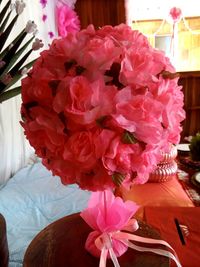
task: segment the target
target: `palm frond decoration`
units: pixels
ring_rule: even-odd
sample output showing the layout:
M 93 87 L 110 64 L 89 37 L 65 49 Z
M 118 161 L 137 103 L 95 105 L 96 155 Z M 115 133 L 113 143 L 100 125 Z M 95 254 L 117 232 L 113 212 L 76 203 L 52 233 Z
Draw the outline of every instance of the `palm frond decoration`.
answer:
M 21 90 L 20 86 L 13 88 L 16 82 L 20 80 L 23 74 L 25 69 L 27 70 L 31 67 L 34 62 L 26 63 L 26 61 L 32 52 L 32 51 L 37 50 L 43 46 L 42 41 L 34 37 L 37 31 L 37 27 L 33 21 L 28 21 L 25 26 L 18 35 L 14 37 L 12 41 L 8 44 L 8 39 L 12 34 L 15 30 L 15 26 L 19 16 L 23 12 L 25 7 L 25 3 L 21 0 L 16 0 L 14 4 L 9 0 L 3 5 L 1 0 L 0 1 L 0 103 L 10 98 L 20 94 Z M 28 47 L 32 44 L 31 48 Z M 31 37 L 27 37 L 31 34 Z

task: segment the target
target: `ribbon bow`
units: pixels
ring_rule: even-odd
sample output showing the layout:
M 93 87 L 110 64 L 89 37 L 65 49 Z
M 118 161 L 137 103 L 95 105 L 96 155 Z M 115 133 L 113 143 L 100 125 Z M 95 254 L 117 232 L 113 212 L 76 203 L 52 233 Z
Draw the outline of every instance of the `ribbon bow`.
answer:
M 86 242 L 85 247 L 91 254 L 100 258 L 99 267 L 106 267 L 106 260 L 110 257 L 115 267 L 120 267 L 119 263 L 117 258 L 127 251 L 128 248 L 143 252 L 152 252 L 159 255 L 165 256 L 175 261 L 177 266 L 181 267 L 178 257 L 172 247 L 165 241 L 138 236 L 131 233 L 136 231 L 139 227 L 137 221 L 131 218 L 138 208 L 136 204 L 130 201 L 123 202 L 121 198 L 115 196 L 110 191 L 98 192 L 93 193 L 89 202 L 88 208 L 81 213 L 81 217 L 85 220 L 87 224 L 96 231 L 91 232 L 88 237 Z M 155 248 L 136 245 L 130 241 L 135 241 L 139 243 L 147 244 L 162 245 L 166 248 Z M 130 232 L 123 232 L 128 231 Z
M 100 260 L 99 267 L 106 267 L 106 263 L 107 259 L 109 253 L 111 259 L 114 265 L 114 267 L 120 267 L 119 263 L 113 249 L 112 245 L 112 241 L 113 239 L 121 241 L 123 243 L 129 247 L 135 250 L 142 252 L 152 252 L 159 255 L 165 256 L 175 261 L 175 262 L 178 267 L 182 267 L 181 266 L 177 255 L 171 246 L 166 242 L 162 240 L 147 238 L 142 237 L 132 234 L 119 231 L 118 232 L 112 233 L 103 233 L 95 240 L 95 244 L 98 249 L 101 250 Z M 149 244 L 163 245 L 170 249 L 171 249 L 172 252 L 167 251 L 169 250 L 163 249 L 158 249 L 135 245 L 134 243 L 130 242 L 130 240 Z

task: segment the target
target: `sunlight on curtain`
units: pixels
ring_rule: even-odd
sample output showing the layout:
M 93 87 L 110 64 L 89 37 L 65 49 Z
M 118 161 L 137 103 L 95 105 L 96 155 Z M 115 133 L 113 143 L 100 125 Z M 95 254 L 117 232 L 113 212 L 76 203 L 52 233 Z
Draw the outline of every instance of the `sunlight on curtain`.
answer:
M 131 21 L 136 20 L 142 20 L 159 19 L 163 19 L 167 17 L 169 12 L 170 8 L 175 7 L 181 8 L 182 11 L 184 16 L 187 17 L 195 16 L 199 16 L 200 12 L 200 6 L 199 1 L 195 0 L 173 0 L 169 1 L 151 0 L 152 1 L 146 0 L 139 0 L 141 1 L 133 0 L 125 0 L 126 8 L 126 12 L 127 22 L 130 26 L 131 25 Z
M 25 0 L 26 5 L 25 12 L 23 12 L 21 19 L 22 20 L 18 22 L 22 25 L 24 22 L 29 20 L 33 20 L 38 27 L 38 33 L 36 37 L 43 40 L 44 46 L 46 48 L 47 48 L 49 43 L 52 41 L 48 34 L 48 32 L 52 31 L 56 35 L 55 19 L 54 14 L 55 1 L 53 0 L 49 0 L 44 10 L 40 4 L 40 0 Z M 45 16 L 46 14 L 48 18 L 44 23 L 42 20 L 42 15 L 45 13 Z
M 32 159 L 37 159 L 34 155 L 34 150 L 30 146 L 27 140 L 25 139 L 24 134 L 19 122 L 21 119 L 20 111 L 21 103 L 21 95 L 0 104 L 0 153 L 1 157 L 0 172 L 0 187 L 18 170 L 26 165 Z M 49 31 L 56 33 L 54 13 L 54 1 L 48 1 L 48 5 L 46 6 L 45 11 L 48 15 L 48 20 L 44 23 L 42 20 L 42 10 L 39 0 L 25 0 L 26 6 L 25 10 L 20 16 L 15 26 L 15 29 L 11 33 L 10 40 L 12 40 L 25 26 L 28 20 L 33 20 L 37 24 L 39 33 L 36 37 L 43 40 L 45 49 L 51 41 L 48 34 Z M 37 57 L 39 52 L 38 51 L 33 53 L 29 59 L 30 60 Z M 8 1 L 6 0 L 2 0 L 1 7 Z

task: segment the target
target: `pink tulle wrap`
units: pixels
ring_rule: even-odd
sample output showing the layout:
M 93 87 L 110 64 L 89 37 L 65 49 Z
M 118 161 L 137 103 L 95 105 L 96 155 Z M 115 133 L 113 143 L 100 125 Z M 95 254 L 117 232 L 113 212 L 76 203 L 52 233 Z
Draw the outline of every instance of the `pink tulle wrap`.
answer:
M 107 190 L 103 192 L 97 192 L 93 193 L 87 208 L 81 213 L 81 216 L 86 222 L 94 231 L 90 233 L 88 237 L 86 242 L 85 247 L 91 254 L 99 258 L 101 254 L 101 248 L 102 244 L 107 242 L 108 235 L 124 229 L 128 229 L 131 231 L 137 230 L 138 226 L 136 219 L 130 219 L 135 213 L 139 207 L 134 202 L 130 201 L 123 202 L 123 200 L 119 197 L 115 198 L 111 191 Z M 119 240 L 116 240 L 113 236 L 112 241 L 112 246 L 113 250 L 117 257 L 121 256 L 121 255 L 127 251 L 128 246 Z
M 127 251 L 128 247 L 143 252 L 148 251 L 156 254 L 165 256 L 173 259 L 178 267 L 182 267 L 175 252 L 171 246 L 165 241 L 138 236 L 132 233 L 136 231 L 139 227 L 136 219 L 131 218 L 139 207 L 134 202 L 128 201 L 124 202 L 120 197 L 115 197 L 111 191 L 105 190 L 107 191 L 92 193 L 88 206 L 81 214 L 81 216 L 85 221 L 94 231 L 91 232 L 88 237 L 85 244 L 85 249 L 93 255 L 93 256 L 100 257 L 99 267 L 106 267 L 106 260 L 110 257 L 113 263 L 114 267 L 120 267 L 117 257 L 119 257 Z M 144 244 L 161 245 L 165 246 L 164 249 L 146 247 Z M 129 241 L 135 241 L 143 244 L 142 246 L 136 245 Z

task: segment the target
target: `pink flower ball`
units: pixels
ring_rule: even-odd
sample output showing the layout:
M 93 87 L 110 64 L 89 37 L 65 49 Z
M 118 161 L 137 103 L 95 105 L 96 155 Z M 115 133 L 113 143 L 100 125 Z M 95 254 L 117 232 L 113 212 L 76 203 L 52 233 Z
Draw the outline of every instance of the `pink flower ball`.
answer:
M 181 129 L 181 123 L 185 116 L 183 108 L 183 93 L 174 74 L 175 70 L 164 53 L 152 48 L 145 37 L 140 33 L 123 24 L 113 27 L 108 25 L 97 30 L 91 25 L 86 29 L 76 33 L 70 33 L 64 38 L 54 40 L 48 50 L 43 51 L 26 78 L 22 80 L 22 124 L 27 138 L 38 154 L 42 159 L 43 163 L 54 175 L 58 175 L 64 184 L 77 183 L 81 188 L 96 191 L 114 187 L 121 184 L 127 185 L 146 182 L 150 173 L 156 166 L 161 157 L 161 151 L 168 148 L 169 144 L 179 142 Z

